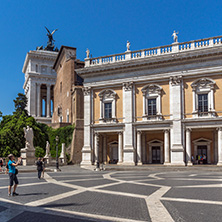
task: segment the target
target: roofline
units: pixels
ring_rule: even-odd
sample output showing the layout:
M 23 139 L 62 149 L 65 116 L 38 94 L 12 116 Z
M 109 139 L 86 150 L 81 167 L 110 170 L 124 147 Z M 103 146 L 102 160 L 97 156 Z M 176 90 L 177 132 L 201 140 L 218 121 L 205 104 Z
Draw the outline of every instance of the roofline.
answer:
M 60 48 L 59 52 L 53 66 L 53 68 L 54 70 L 56 66 L 60 56 L 64 48 L 71 49 L 77 50 L 76 49 L 75 47 L 66 46 L 62 45 Z

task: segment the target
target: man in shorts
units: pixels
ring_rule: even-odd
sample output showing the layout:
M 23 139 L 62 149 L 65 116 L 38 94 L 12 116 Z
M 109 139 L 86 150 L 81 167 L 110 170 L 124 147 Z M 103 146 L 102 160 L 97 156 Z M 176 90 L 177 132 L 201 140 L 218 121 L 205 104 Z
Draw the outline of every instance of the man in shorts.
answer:
M 9 154 L 8 157 L 9 158 L 8 165 L 9 181 L 8 192 L 8 196 L 17 196 L 18 194 L 17 192 L 16 194 L 16 189 L 18 184 L 18 180 L 17 178 L 16 171 L 15 167 L 19 165 L 21 161 L 21 158 L 18 158 L 17 164 L 14 160 L 15 160 L 15 158 L 13 154 Z M 11 189 L 13 185 L 13 183 L 15 183 L 13 188 L 13 192 L 11 195 Z

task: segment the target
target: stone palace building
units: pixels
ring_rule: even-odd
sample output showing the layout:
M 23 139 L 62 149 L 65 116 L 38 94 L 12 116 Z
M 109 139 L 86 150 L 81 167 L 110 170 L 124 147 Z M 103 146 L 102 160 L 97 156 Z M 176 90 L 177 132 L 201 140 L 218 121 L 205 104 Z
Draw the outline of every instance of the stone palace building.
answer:
M 93 58 L 89 58 L 89 50 L 85 62 L 85 67 L 76 70 L 77 74 L 84 79 L 84 145 L 82 149 L 82 165 L 90 165 L 97 162 L 104 163 L 115 163 L 125 165 L 158 164 L 175 165 L 191 165 L 192 157 L 195 161 L 197 155 L 205 155 L 207 164 L 222 164 L 222 49 L 221 36 L 186 42 L 178 43 L 176 33 L 174 33 L 174 43 L 170 45 L 135 51 L 130 51 L 130 42 L 127 43 L 127 49 L 125 53 Z

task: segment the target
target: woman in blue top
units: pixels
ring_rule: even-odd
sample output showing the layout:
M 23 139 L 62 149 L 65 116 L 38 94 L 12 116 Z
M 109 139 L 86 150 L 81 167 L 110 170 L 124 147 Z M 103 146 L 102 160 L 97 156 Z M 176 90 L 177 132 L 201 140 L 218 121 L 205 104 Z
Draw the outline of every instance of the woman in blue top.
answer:
M 8 195 L 9 196 L 14 195 L 12 196 L 17 196 L 18 194 L 17 192 L 16 194 L 16 189 L 18 184 L 18 180 L 16 174 L 15 175 L 16 171 L 15 166 L 19 165 L 21 161 L 21 158 L 18 158 L 17 164 L 14 160 L 16 158 L 12 155 L 14 154 L 9 154 L 8 157 L 9 158 L 8 165 L 9 178 Z M 13 185 L 14 181 L 15 183 L 13 190 L 13 192 L 11 195 L 11 189 Z

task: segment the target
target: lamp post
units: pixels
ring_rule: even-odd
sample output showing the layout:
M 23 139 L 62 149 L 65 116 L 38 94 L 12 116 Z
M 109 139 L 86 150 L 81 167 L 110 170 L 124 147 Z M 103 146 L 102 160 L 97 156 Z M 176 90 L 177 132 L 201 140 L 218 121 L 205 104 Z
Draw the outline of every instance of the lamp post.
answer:
M 59 138 L 60 137 L 56 136 L 56 171 L 60 170 L 59 169 L 58 155 L 58 144 Z

